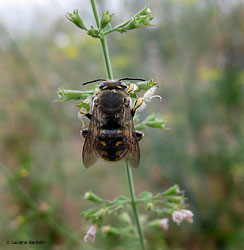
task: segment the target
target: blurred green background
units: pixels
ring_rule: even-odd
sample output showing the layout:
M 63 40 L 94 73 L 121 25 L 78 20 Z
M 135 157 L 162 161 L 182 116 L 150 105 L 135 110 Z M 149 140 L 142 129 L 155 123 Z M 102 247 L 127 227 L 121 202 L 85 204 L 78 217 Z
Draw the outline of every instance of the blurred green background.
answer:
M 99 10 L 115 12 L 114 25 L 126 19 L 148 4 L 154 13 L 156 26 L 137 30 L 126 34 L 113 33 L 107 38 L 115 77 L 134 77 L 151 78 L 160 83 L 159 93 L 165 98 L 161 104 L 154 99 L 142 114 L 142 118 L 153 112 L 167 120 L 168 130 L 147 129 L 141 145 L 141 165 L 134 173 L 136 193 L 146 190 L 157 193 L 176 183 L 186 192 L 188 207 L 194 214 L 194 224 L 183 223 L 179 226 L 171 222 L 168 231 L 150 230 L 145 232 L 149 249 L 209 249 L 244 250 L 244 139 L 244 8 L 243 1 L 158 0 L 112 1 L 98 1 Z M 71 249 L 130 249 L 130 243 L 124 239 L 107 238 L 99 232 L 96 242 L 86 245 L 82 239 L 89 225 L 79 214 L 92 205 L 82 197 L 86 191 L 91 190 L 105 198 L 112 199 L 120 194 L 129 194 L 123 163 L 118 166 L 103 165 L 86 170 L 81 161 L 81 149 L 84 141 L 80 136 L 81 123 L 77 118 L 77 102 L 55 103 L 57 87 L 71 89 L 88 89 L 80 86 L 82 82 L 106 76 L 99 40 L 88 37 L 65 18 L 63 14 L 77 7 L 87 26 L 94 23 L 89 1 L 30 1 L 1 1 L 0 42 L 0 181 L 0 249 L 52 249 L 56 250 Z M 46 240 L 46 245 L 6 245 L 8 240 Z M 109 223 L 116 226 L 117 218 L 110 218 Z

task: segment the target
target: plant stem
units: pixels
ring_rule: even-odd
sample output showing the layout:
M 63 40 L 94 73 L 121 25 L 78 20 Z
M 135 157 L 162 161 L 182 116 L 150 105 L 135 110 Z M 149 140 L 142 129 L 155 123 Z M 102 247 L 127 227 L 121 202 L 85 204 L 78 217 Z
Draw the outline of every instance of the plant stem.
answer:
M 100 28 L 99 16 L 97 10 L 95 2 L 95 0 L 91 0 L 91 2 L 92 8 L 96 23 L 98 28 Z
M 131 199 L 131 203 L 135 217 L 136 221 L 137 228 L 140 241 L 141 247 L 144 250 L 145 250 L 144 240 L 143 238 L 143 234 L 141 228 L 140 223 L 136 206 L 135 197 L 135 193 L 133 179 L 132 171 L 130 167 L 129 168 L 128 163 L 126 163 L 126 169 L 128 178 L 128 182 L 130 191 Z
M 104 36 L 100 36 L 101 45 L 103 50 L 104 59 L 107 72 L 108 78 L 110 80 L 114 79 L 113 78 L 113 75 L 111 66 L 110 59 L 107 46 L 106 39 Z M 91 3 L 93 12 L 96 22 L 98 29 L 100 26 L 99 17 L 96 6 L 95 1 L 96 0 L 91 0 Z
M 110 60 L 107 46 L 106 39 L 107 38 L 103 37 L 101 38 L 100 39 L 103 51 L 104 59 L 107 71 L 108 78 L 111 80 L 113 79 L 113 76 Z
M 141 228 L 137 210 L 136 206 L 135 197 L 134 185 L 133 180 L 132 171 L 130 167 L 126 163 L 126 168 L 128 179 L 129 186 L 131 198 L 131 204 L 134 212 L 136 223 L 140 241 L 141 247 L 142 250 L 145 250 L 145 248 L 143 236 Z M 104 59 L 106 67 L 108 77 L 110 80 L 113 79 L 112 69 L 107 45 L 106 40 L 104 36 L 100 36 L 101 45 L 103 50 Z M 98 26 L 99 29 L 99 18 L 95 2 L 95 0 L 91 0 L 91 3 L 93 11 L 97 26 Z

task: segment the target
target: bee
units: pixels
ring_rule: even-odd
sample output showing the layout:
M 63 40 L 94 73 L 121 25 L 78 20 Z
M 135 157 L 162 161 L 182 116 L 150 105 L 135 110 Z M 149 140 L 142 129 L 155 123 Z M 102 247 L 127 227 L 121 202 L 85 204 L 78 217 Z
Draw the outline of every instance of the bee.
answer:
M 133 108 L 131 108 L 131 103 L 130 92 L 134 90 L 135 84 L 130 84 L 129 88 L 122 80 L 137 80 L 144 81 L 146 80 L 135 78 L 123 78 L 118 80 L 111 80 L 99 79 L 83 83 L 83 85 L 98 81 L 102 81 L 99 86 L 99 90 L 95 93 L 95 97 L 93 101 L 93 105 L 92 114 L 88 113 L 85 109 L 81 109 L 80 113 L 84 114 L 90 121 L 89 128 L 81 130 L 82 135 L 85 139 L 85 140 L 82 152 L 82 157 L 85 168 L 88 168 L 96 162 L 98 158 L 102 158 L 103 160 L 113 162 L 125 159 L 130 167 L 137 168 L 140 160 L 140 150 L 138 142 L 142 139 L 144 135 L 143 132 L 135 131 L 133 120 L 136 109 L 143 103 L 137 100 Z

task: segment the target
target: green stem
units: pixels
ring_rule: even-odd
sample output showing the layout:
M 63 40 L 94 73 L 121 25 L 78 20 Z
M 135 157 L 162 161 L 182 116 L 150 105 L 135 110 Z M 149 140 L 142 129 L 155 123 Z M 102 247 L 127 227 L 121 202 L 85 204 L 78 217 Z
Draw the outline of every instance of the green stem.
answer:
M 126 169 L 128 178 L 128 182 L 130 191 L 131 199 L 131 203 L 135 217 L 136 221 L 137 228 L 140 241 L 141 247 L 144 250 L 145 250 L 144 240 L 143 238 L 143 234 L 141 228 L 140 223 L 136 206 L 135 197 L 135 193 L 133 179 L 132 171 L 130 167 L 129 168 L 128 163 L 126 163 Z
M 140 240 L 141 248 L 143 250 L 145 250 L 144 241 L 142 232 L 139 219 L 138 216 L 137 207 L 136 209 L 135 194 L 134 189 L 133 178 L 131 170 L 128 165 L 129 164 L 126 164 L 126 168 L 127 172 L 129 186 L 130 190 L 131 198 L 131 203 L 134 213 L 139 236 Z M 106 67 L 108 77 L 110 80 L 113 79 L 112 69 L 108 51 L 108 49 L 105 37 L 104 36 L 100 36 L 101 45 L 103 50 L 104 59 Z M 91 0 L 91 3 L 94 15 L 98 27 L 99 29 L 99 19 L 96 7 L 95 0 Z
M 106 67 L 108 78 L 110 80 L 114 79 L 113 78 L 112 68 L 111 66 L 110 59 L 107 46 L 106 39 L 105 37 L 101 35 L 99 38 L 101 42 L 101 44 L 103 51 L 104 59 Z M 97 26 L 99 29 L 100 25 L 99 18 L 95 2 L 95 0 L 91 0 L 92 9 L 93 11 Z
M 111 80 L 113 79 L 113 76 L 110 60 L 107 46 L 106 39 L 105 37 L 101 37 L 100 39 L 103 51 L 104 59 L 107 71 L 108 78 Z
M 98 28 L 100 27 L 99 17 L 96 6 L 95 1 L 96 0 L 91 0 L 91 4 L 92 8 L 96 23 Z

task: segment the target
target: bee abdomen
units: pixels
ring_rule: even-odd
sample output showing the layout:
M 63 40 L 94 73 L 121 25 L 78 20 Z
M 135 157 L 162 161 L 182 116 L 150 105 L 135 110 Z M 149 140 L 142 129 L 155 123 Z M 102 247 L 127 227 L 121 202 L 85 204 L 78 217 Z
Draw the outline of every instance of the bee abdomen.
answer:
M 109 134 L 111 135 L 105 134 L 105 136 L 99 137 L 97 143 L 97 150 L 99 154 L 101 157 L 102 158 L 107 161 L 116 161 L 120 160 L 125 156 L 127 152 L 127 148 L 126 139 L 120 136 L 119 137 L 120 133 L 117 133 L 113 135 Z

